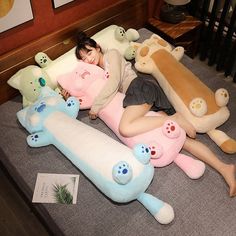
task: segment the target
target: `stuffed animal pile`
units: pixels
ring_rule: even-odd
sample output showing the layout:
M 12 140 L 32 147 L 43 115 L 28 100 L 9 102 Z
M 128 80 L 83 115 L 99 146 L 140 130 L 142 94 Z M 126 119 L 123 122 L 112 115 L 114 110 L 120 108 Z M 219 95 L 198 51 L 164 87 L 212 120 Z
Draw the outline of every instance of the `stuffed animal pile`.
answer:
M 118 142 L 101 132 L 83 123 L 76 119 L 79 108 L 79 103 L 77 99 L 71 96 L 66 102 L 55 92 L 48 87 L 44 87 L 40 96 L 35 103 L 23 109 L 17 113 L 18 120 L 27 130 L 30 134 L 27 138 L 28 145 L 32 147 L 39 147 L 53 144 L 77 167 L 91 180 L 100 191 L 115 202 L 126 203 L 136 200 L 143 204 L 159 223 L 164 224 L 170 223 L 174 217 L 173 207 L 149 194 L 145 193 L 145 191 L 152 181 L 154 173 L 154 168 L 150 163 L 150 150 L 144 145 L 140 144 L 135 146 L 133 150 Z
M 58 91 L 57 87 L 58 85 L 57 81 L 57 77 L 63 74 L 71 72 L 77 65 L 78 61 L 75 55 L 75 47 L 69 51 L 54 60 L 51 60 L 48 55 L 42 52 L 37 53 L 35 56 L 35 61 L 40 66 L 33 65 L 23 68 L 20 70 L 8 80 L 8 84 L 19 91 L 21 93 L 23 100 L 23 108 L 35 102 L 40 94 L 41 88 L 47 86 Z M 99 43 L 103 51 L 112 48 L 116 48 L 125 58 L 130 60 L 135 58 L 135 47 L 131 45 L 131 42 L 135 41 L 139 38 L 139 34 L 137 30 L 131 28 L 126 31 L 125 32 L 124 28 L 116 25 L 110 25 L 97 33 L 92 37 Z
M 174 162 L 192 179 L 196 179 L 202 176 L 206 166 L 201 162 L 183 154 L 179 153 L 186 138 L 185 132 L 181 129 L 177 123 L 170 121 L 166 123 L 161 127 L 153 130 L 149 132 L 128 138 L 121 136 L 118 129 L 121 117 L 124 109 L 122 104 L 125 94 L 117 93 L 113 100 L 108 104 L 99 112 L 99 116 L 113 131 L 121 141 L 131 148 L 132 148 L 138 143 L 144 143 L 151 149 L 151 163 L 156 167 L 162 167 Z M 81 69 L 79 65 L 71 72 L 57 78 L 60 85 L 79 100 L 80 102 L 81 109 L 90 108 L 94 99 L 106 82 L 107 80 L 105 73 L 100 67 L 94 66 L 94 70 L 98 70 L 104 76 L 97 77 L 87 76 L 86 78 L 82 78 L 79 72 Z M 155 116 L 161 115 L 158 112 L 150 112 L 146 115 Z

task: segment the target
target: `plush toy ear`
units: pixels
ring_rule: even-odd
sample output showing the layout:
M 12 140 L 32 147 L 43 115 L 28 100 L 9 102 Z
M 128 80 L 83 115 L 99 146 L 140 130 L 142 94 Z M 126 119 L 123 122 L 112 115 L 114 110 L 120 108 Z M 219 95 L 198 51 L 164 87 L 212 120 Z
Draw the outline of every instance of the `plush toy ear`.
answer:
M 17 72 L 17 73 L 10 78 L 7 82 L 10 86 L 14 88 L 19 90 L 20 86 L 20 71 Z
M 125 54 L 124 55 L 126 60 L 131 60 L 135 58 L 136 53 L 136 49 L 134 47 L 130 46 L 125 50 Z

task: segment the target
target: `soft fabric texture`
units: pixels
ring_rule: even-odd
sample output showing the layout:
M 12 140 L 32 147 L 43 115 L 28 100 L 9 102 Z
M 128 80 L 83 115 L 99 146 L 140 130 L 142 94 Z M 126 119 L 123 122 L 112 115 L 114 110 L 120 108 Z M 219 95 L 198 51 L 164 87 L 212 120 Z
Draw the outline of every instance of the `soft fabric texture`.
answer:
M 156 198 L 150 194 L 145 193 L 145 191 L 153 179 L 154 169 L 150 162 L 150 150 L 142 144 L 136 145 L 133 151 L 129 148 L 99 131 L 81 122 L 76 119 L 79 108 L 79 101 L 74 97 L 68 98 L 66 102 L 55 92 L 48 87 L 44 87 L 38 100 L 33 104 L 25 108 L 17 113 L 17 117 L 21 124 L 31 133 L 27 138 L 28 145 L 32 147 L 39 147 L 53 144 L 96 185 L 98 189 L 115 202 L 125 203 L 130 201 L 137 200 L 144 205 L 157 221 L 163 224 L 168 224 L 174 219 L 174 213 L 172 207 L 168 204 Z
M 80 102 L 80 107 L 81 109 L 85 109 L 90 108 L 92 103 L 95 98 L 90 96 L 94 92 L 90 92 L 90 90 L 95 91 L 96 95 L 99 92 L 103 86 L 103 84 L 95 82 L 98 80 L 99 81 L 104 81 L 107 79 L 106 78 L 104 70 L 97 66 L 86 63 L 82 61 L 79 61 L 73 71 L 64 75 L 58 76 L 57 80 L 59 85 L 67 91 L 68 91 L 70 95 L 76 97 Z M 92 83 L 93 87 L 90 87 Z M 84 92 L 81 91 L 83 90 Z
M 115 25 L 110 25 L 97 33 L 91 37 L 100 45 L 101 49 L 102 48 L 103 52 L 105 52 L 110 49 L 117 49 L 127 60 L 131 60 L 135 58 L 135 54 L 136 52 L 135 48 L 131 45 L 131 42 L 138 40 L 140 36 L 137 30 L 131 28 L 126 31 L 123 27 Z
M 177 111 L 183 115 L 187 120 L 193 124 L 197 132 L 202 133 L 207 133 L 214 142 L 226 153 L 236 153 L 236 141 L 227 136 L 224 132 L 215 129 L 224 123 L 229 118 L 230 112 L 226 106 L 229 100 L 229 95 L 226 89 L 220 88 L 215 93 L 204 84 L 203 82 L 181 63 L 177 59 L 176 54 L 169 51 L 168 47 L 160 47 L 159 40 L 159 36 L 153 34 L 151 37 L 138 46 L 138 50 L 136 56 L 136 61 L 135 66 L 138 71 L 145 73 L 151 74 L 155 77 L 175 109 Z
M 51 60 L 48 55 L 43 52 L 40 52 L 35 55 L 35 61 L 40 67 L 33 65 L 23 68 L 20 70 L 8 80 L 8 84 L 14 88 L 20 91 L 22 98 L 23 108 L 35 102 L 40 94 L 41 88 L 47 85 L 52 88 L 59 92 L 57 86 L 58 86 L 57 79 L 60 75 L 73 71 L 78 64 L 78 60 L 75 54 L 75 47 L 66 53 L 62 55 L 54 60 Z M 139 33 L 134 29 L 129 29 L 126 31 L 122 27 L 115 25 L 111 25 L 95 34 L 93 37 L 101 46 L 103 51 L 113 48 L 118 50 L 127 59 L 134 59 L 136 50 L 134 46 L 131 45 L 131 42 L 136 41 L 139 37 Z
M 194 179 L 198 178 L 203 175 L 206 166 L 200 161 L 179 153 L 186 138 L 185 132 L 175 123 L 171 121 L 167 122 L 164 126 L 146 133 L 138 135 L 134 137 L 128 138 L 121 136 L 118 130 L 120 120 L 124 109 L 122 105 L 124 97 L 124 94 L 118 92 L 110 103 L 109 103 L 99 112 L 99 116 L 113 131 L 119 138 L 123 142 L 132 149 L 137 143 L 144 143 L 151 149 L 151 163 L 157 167 L 162 167 L 174 162 L 191 178 Z M 81 78 L 76 71 L 64 75 L 59 78 L 59 81 L 64 80 L 64 81 L 69 80 L 65 89 L 69 91 L 75 88 L 80 79 L 80 89 L 78 89 L 76 97 L 80 100 L 81 108 L 92 106 L 93 99 L 94 99 L 108 80 L 104 77 L 91 80 L 88 76 L 87 80 Z M 157 112 L 150 112 L 146 115 L 159 115 Z
M 60 57 L 53 61 L 44 53 L 40 52 L 36 54 L 35 59 L 39 66 L 31 65 L 21 69 L 7 81 L 9 85 L 16 89 L 21 93 L 22 97 L 22 101 L 23 107 L 30 105 L 37 100 L 42 88 L 46 86 L 56 90 L 58 85 L 57 81 L 57 77 L 62 74 L 67 73 L 73 70 L 77 66 L 78 62 L 73 52 L 69 51 L 70 52 L 64 54 Z
M 41 87 L 48 86 L 52 88 L 56 88 L 55 87 L 51 81 L 51 80 L 47 73 L 39 67 L 34 65 L 30 65 L 20 70 L 7 81 L 8 84 L 19 91 L 22 95 L 22 99 L 23 107 L 25 107 L 31 104 L 36 101 L 41 91 Z
M 171 115 L 175 113 L 175 111 L 170 103 L 167 98 L 163 91 L 160 87 L 155 78 L 151 77 L 151 76 L 147 78 L 147 77 L 143 76 L 143 74 L 139 75 L 136 79 L 131 82 L 129 87 L 125 94 L 125 97 L 123 101 L 123 106 L 124 108 L 131 105 L 140 105 L 145 103 L 150 104 L 152 105 L 151 110 L 154 111 L 164 111 L 166 114 Z
M 131 62 L 127 62 L 119 52 L 118 50 L 114 49 L 110 49 L 103 54 L 104 65 L 105 75 L 106 75 L 108 79 L 102 91 L 100 91 L 93 101 L 93 103 L 91 109 L 92 112 L 97 113 L 104 107 L 113 99 L 117 92 L 120 92 L 125 93 L 127 90 L 130 84 L 137 76 L 135 72 L 132 68 Z
M 205 173 L 200 179 L 191 181 L 174 163 L 164 168 L 157 168 L 154 172 L 154 178 L 147 191 L 153 195 L 157 196 L 172 205 L 175 211 L 175 219 L 170 225 L 160 225 L 142 206 L 137 200 L 126 204 L 115 204 L 94 187 L 91 181 L 59 151 L 52 145 L 42 148 L 30 148 L 25 141 L 28 134 L 24 128 L 20 125 L 15 116 L 16 112 L 22 109 L 21 96 L 17 96 L 0 106 L 0 144 L 0 161 L 10 174 L 10 176 L 21 190 L 29 204 L 32 200 L 37 173 L 79 174 L 80 176 L 77 204 L 69 206 L 62 204 L 31 204 L 32 209 L 42 218 L 53 235 L 117 236 L 136 236 L 141 235 L 150 236 L 189 235 L 194 236 L 205 235 L 209 236 L 228 235 L 234 235 L 236 231 L 236 198 L 228 197 L 228 189 L 221 177 L 214 169 L 207 165 Z M 185 55 L 181 62 L 187 67 L 214 91 L 220 87 L 227 88 L 230 94 L 230 98 L 228 107 L 231 112 L 229 120 L 222 125 L 221 129 L 232 137 L 236 137 L 236 88 L 230 79 L 225 80 L 224 75 L 216 72 L 214 67 L 209 67 L 204 61 L 200 61 L 197 57 L 192 59 Z M 197 139 L 207 145 L 220 159 L 236 165 L 236 158 L 221 151 L 215 143 L 205 134 L 198 134 Z M 88 118 L 88 110 L 80 110 L 77 119 L 103 132 L 117 140 L 113 132 L 99 119 L 92 121 Z M 151 36 L 152 32 L 142 27 L 139 31 L 141 37 L 140 42 Z

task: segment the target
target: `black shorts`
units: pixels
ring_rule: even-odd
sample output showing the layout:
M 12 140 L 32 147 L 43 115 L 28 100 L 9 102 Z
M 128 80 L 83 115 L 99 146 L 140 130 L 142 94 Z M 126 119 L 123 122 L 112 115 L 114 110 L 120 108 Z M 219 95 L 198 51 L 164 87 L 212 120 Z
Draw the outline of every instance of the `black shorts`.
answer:
M 153 105 L 151 109 L 153 111 L 164 111 L 166 114 L 171 115 L 175 113 L 174 109 L 168 100 L 168 99 L 159 85 L 155 78 L 151 76 L 147 76 L 141 75 L 143 76 L 139 76 L 132 81 L 128 89 L 127 89 L 123 103 L 124 108 L 131 105 L 140 105 L 146 103 L 151 105 L 152 104 Z

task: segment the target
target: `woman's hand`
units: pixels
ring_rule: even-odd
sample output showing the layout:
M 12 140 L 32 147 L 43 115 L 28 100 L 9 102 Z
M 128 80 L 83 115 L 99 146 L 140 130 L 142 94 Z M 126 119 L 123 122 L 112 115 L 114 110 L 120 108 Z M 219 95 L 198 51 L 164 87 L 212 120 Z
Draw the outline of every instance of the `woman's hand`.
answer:
M 89 117 L 91 120 L 95 120 L 97 117 L 97 113 L 94 112 L 90 110 L 89 113 Z
M 70 96 L 71 96 L 69 92 L 66 90 L 62 88 L 61 87 L 60 92 L 61 94 L 66 101 Z

